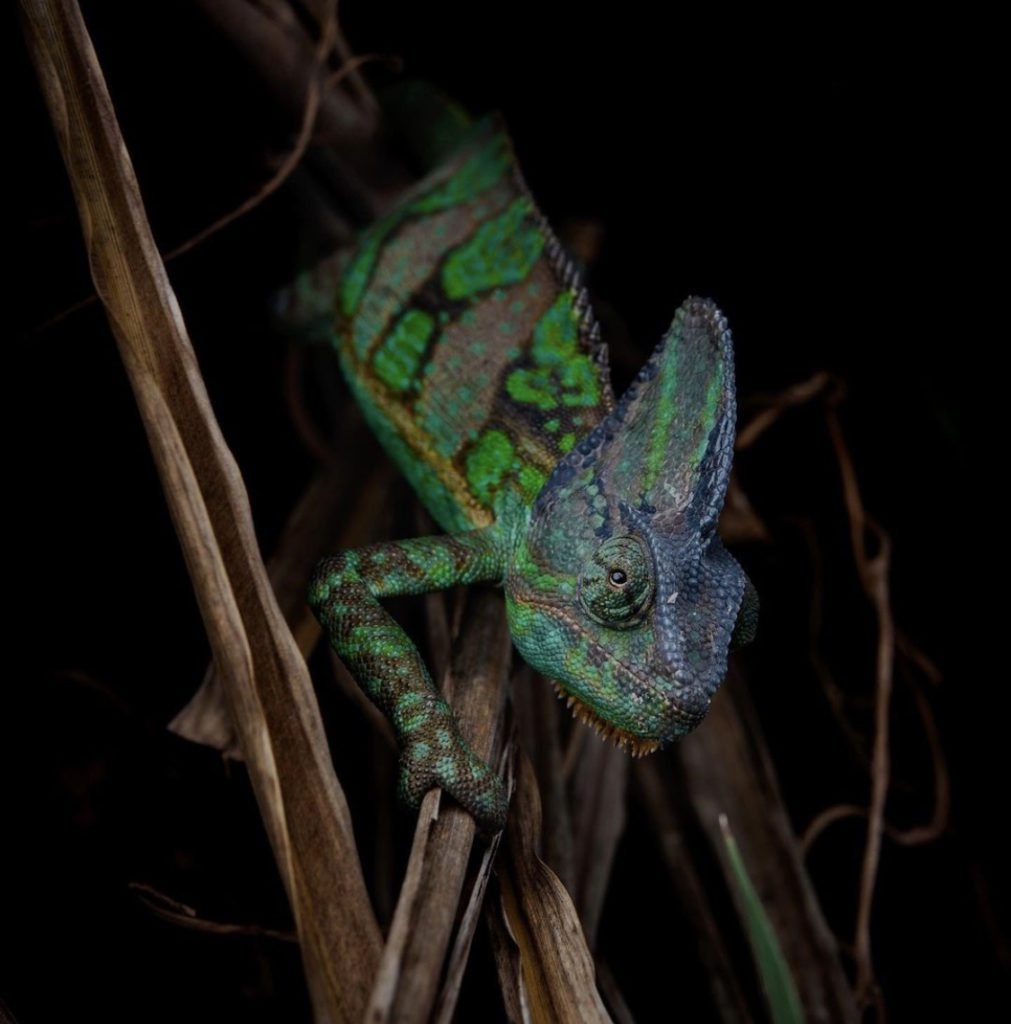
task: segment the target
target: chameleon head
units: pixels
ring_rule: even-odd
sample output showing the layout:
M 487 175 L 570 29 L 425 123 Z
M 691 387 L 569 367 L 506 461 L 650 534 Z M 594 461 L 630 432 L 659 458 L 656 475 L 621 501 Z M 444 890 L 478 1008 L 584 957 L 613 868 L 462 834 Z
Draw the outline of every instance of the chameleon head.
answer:
M 746 576 L 715 535 L 728 481 L 734 440 L 735 410 L 731 339 L 725 321 L 712 302 L 691 298 L 679 309 L 668 333 L 614 410 L 555 468 L 534 504 L 527 530 L 517 539 L 506 580 L 507 606 L 514 643 L 528 662 L 554 680 L 576 714 L 634 753 L 646 753 L 699 724 L 724 676 L 730 643 L 752 629 L 753 609 L 742 607 L 748 587 Z

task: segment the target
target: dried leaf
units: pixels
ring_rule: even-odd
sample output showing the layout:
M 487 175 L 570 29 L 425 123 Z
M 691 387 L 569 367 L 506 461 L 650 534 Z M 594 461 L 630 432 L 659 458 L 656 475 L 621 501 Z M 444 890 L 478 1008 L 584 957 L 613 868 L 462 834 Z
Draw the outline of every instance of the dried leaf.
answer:
M 541 808 L 533 769 L 527 757 L 520 755 L 517 771 L 517 786 L 506 835 L 506 847 L 500 859 L 499 880 L 501 899 L 494 913 L 502 915 L 505 931 L 512 937 L 515 953 L 501 939 L 503 929 L 493 925 L 493 934 L 497 934 L 500 981 L 517 984 L 517 990 L 505 993 L 507 1007 L 518 1008 L 535 1023 L 582 1024 L 610 1021 L 596 986 L 594 965 L 572 900 L 562 883 L 538 856 L 541 828 Z M 513 955 L 518 956 L 519 970 L 508 962 Z
M 151 235 L 136 180 L 95 54 L 76 3 L 53 0 L 21 0 L 26 37 L 73 188 L 96 292 L 105 306 L 145 426 L 247 762 L 251 779 L 292 908 L 317 1021 L 359 1020 L 379 954 L 379 933 L 364 886 L 344 794 L 335 778 L 309 675 L 271 590 L 259 553 L 243 482 L 214 417 L 176 299 Z
M 366 450 L 360 444 L 364 431 L 359 417 L 345 417 L 344 429 L 349 442 L 342 449 L 343 456 L 335 465 L 319 473 L 309 485 L 289 517 L 268 568 L 268 576 L 276 598 L 304 659 L 310 656 L 322 633 L 306 602 L 306 583 L 316 562 L 325 554 L 373 540 L 372 530 L 385 495 L 383 484 L 391 474 L 385 463 L 367 476 L 364 460 L 349 455 Z M 231 758 L 241 760 L 242 755 L 215 666 L 212 662 L 197 693 L 168 725 L 169 730 L 188 740 L 216 748 Z

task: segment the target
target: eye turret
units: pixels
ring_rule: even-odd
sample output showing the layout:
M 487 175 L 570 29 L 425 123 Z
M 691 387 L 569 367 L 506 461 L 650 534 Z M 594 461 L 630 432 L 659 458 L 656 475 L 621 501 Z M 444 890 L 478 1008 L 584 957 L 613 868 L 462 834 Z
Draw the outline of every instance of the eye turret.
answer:
M 583 569 L 579 582 L 579 600 L 584 610 L 596 621 L 614 628 L 626 628 L 640 621 L 652 602 L 655 588 L 650 555 L 641 541 L 635 536 L 627 535 L 608 538 L 603 542 Z

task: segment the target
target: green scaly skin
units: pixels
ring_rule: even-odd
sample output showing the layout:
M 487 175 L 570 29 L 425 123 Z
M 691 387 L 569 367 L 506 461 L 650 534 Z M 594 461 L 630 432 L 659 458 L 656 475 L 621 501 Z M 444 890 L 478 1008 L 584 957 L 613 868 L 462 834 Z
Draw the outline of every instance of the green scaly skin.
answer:
M 478 124 L 451 158 L 415 188 L 395 211 L 365 234 L 342 282 L 335 346 L 346 378 L 371 427 L 447 535 L 387 543 L 329 558 L 318 566 L 309 599 L 338 655 L 392 722 L 402 749 L 401 794 L 414 805 L 434 785 L 452 794 L 487 830 L 502 827 L 508 806 L 502 780 L 470 750 L 413 644 L 379 601 L 478 581 L 503 584 L 513 642 L 529 663 L 555 680 L 579 716 L 635 753 L 646 753 L 700 722 L 725 672 L 730 642 L 746 642 L 754 631 L 755 603 L 749 582 L 714 534 L 729 472 L 734 432 L 733 354 L 724 320 L 710 301 L 689 299 L 635 383 L 615 406 L 602 346 L 585 292 L 522 183 L 507 136 L 495 120 Z

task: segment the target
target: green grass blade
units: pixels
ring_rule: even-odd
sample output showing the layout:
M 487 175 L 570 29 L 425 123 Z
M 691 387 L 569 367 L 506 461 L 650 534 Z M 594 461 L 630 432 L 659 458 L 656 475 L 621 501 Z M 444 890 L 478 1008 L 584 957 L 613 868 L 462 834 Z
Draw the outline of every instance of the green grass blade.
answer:
M 749 941 L 774 1024 L 803 1024 L 804 1016 L 798 993 L 776 934 L 748 874 L 744 862 L 725 815 L 720 815 L 720 825 L 727 853 L 739 891 L 744 909 Z

